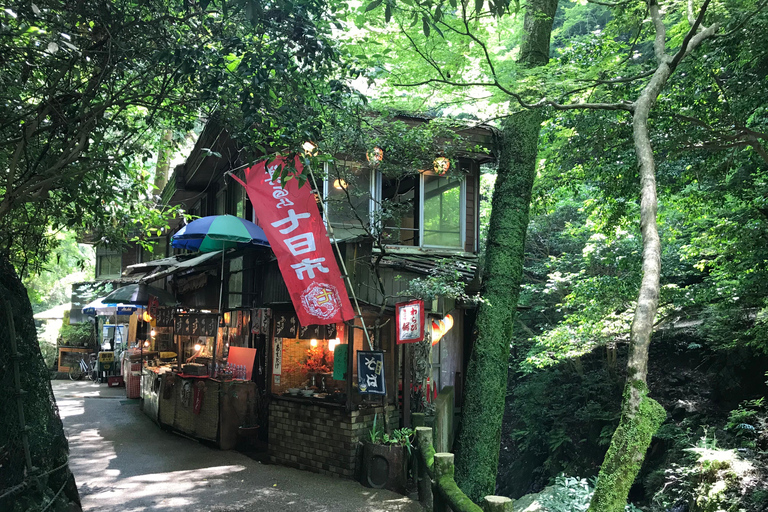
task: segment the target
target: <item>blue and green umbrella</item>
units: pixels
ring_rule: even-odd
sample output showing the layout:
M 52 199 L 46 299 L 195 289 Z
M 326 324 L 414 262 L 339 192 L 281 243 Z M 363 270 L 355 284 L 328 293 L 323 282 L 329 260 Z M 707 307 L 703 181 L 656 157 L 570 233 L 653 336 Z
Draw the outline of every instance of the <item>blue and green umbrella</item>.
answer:
M 172 237 L 172 247 L 202 252 L 211 252 L 235 248 L 242 248 L 250 246 L 260 246 L 269 247 L 269 243 L 263 230 L 250 221 L 230 215 L 217 215 L 199 218 L 186 225 Z

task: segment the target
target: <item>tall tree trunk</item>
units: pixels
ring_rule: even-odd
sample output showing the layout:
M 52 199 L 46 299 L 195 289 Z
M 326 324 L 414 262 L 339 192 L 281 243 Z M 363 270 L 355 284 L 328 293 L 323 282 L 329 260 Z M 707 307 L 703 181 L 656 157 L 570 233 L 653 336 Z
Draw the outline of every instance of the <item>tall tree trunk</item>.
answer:
M 648 396 L 647 377 L 648 360 L 652 331 L 658 305 L 661 267 L 661 247 L 657 227 L 657 200 L 655 174 L 655 161 L 648 131 L 648 118 L 657 98 L 681 59 L 717 30 L 717 24 L 698 32 L 700 24 L 710 0 L 705 1 L 697 20 L 693 20 L 692 1 L 689 1 L 689 19 L 693 27 L 684 39 L 683 45 L 673 58 L 665 53 L 666 33 L 656 0 L 649 0 L 649 11 L 656 30 L 654 49 L 659 64 L 654 74 L 634 104 L 633 119 L 633 140 L 638 161 L 641 187 L 640 219 L 643 244 L 642 280 L 630 334 L 630 349 L 627 367 L 627 379 L 623 395 L 622 415 L 599 473 L 597 485 L 588 512 L 623 512 L 630 489 L 640 469 L 653 435 L 666 418 L 666 412 L 660 404 Z
M 487 242 L 482 294 L 484 301 L 478 310 L 475 338 L 467 372 L 460 433 L 457 440 L 455 479 L 462 490 L 475 502 L 495 492 L 504 407 L 505 403 L 511 338 L 523 269 L 524 248 L 532 190 L 536 169 L 537 148 L 542 118 L 541 110 L 517 112 L 503 123 L 497 146 L 499 152 L 497 176 L 493 195 Z M 558 0 L 535 0 L 528 6 L 524 22 L 525 29 L 521 47 L 521 64 L 532 67 L 544 65 L 548 62 L 551 31 Z
M 18 511 L 41 510 L 50 503 L 57 502 L 48 510 L 61 510 L 70 503 L 75 506 L 68 510 L 79 510 L 79 498 L 74 478 L 68 467 L 68 445 L 51 388 L 49 372 L 42 357 L 37 339 L 32 310 L 26 290 L 6 256 L 0 256 L 0 385 L 3 391 L 0 395 L 0 484 L 0 510 Z M 12 333 L 16 335 L 18 375 L 14 367 Z M 17 399 L 17 381 L 22 392 L 21 409 Z M 27 466 L 28 459 L 34 469 L 30 472 Z M 8 320 L 9 311 L 13 322 Z M 23 426 L 21 420 L 22 413 L 24 418 Z

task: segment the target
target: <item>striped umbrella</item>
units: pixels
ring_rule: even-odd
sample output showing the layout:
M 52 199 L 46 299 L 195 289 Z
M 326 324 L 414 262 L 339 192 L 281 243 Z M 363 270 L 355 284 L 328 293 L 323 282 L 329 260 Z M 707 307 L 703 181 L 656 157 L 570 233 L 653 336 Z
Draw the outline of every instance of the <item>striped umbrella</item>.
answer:
M 172 247 L 202 252 L 210 252 L 238 247 L 242 248 L 248 246 L 269 246 L 266 236 L 261 228 L 247 220 L 230 215 L 206 216 L 195 220 L 184 227 L 172 237 Z

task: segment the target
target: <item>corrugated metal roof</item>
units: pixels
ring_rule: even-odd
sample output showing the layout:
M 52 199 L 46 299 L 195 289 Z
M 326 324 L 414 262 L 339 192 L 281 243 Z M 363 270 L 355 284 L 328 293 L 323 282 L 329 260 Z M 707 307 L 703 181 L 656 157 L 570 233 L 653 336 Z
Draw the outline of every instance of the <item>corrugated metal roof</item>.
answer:
M 186 269 L 190 269 L 202 264 L 215 257 L 221 255 L 222 251 L 215 251 L 208 253 L 204 253 L 198 256 L 188 259 L 180 260 L 179 257 L 169 258 L 165 260 L 175 260 L 174 263 L 167 265 L 162 265 L 162 269 L 159 269 L 152 273 L 142 278 L 142 281 L 149 282 L 171 275 Z

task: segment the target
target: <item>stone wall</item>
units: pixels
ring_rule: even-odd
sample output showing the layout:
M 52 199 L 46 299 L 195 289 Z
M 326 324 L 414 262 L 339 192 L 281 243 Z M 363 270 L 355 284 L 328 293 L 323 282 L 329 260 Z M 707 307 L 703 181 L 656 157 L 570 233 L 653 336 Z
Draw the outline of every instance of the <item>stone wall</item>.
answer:
M 345 408 L 334 404 L 324 404 L 298 399 L 274 397 L 269 407 L 269 450 L 271 462 L 304 470 L 350 478 L 356 478 L 359 442 L 367 437 L 373 424 L 375 414 L 378 413 L 377 423 L 383 425 L 383 406 L 346 412 Z M 387 407 L 391 428 L 399 428 L 399 413 L 392 404 Z

